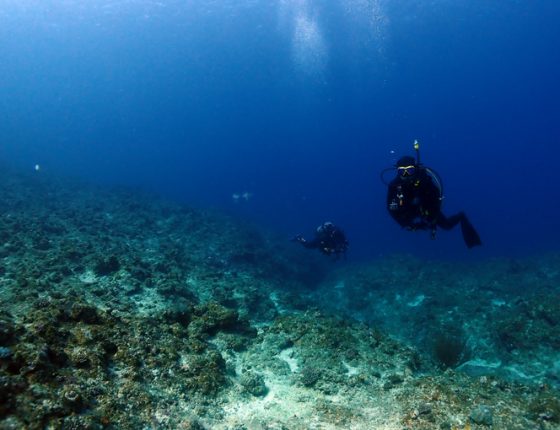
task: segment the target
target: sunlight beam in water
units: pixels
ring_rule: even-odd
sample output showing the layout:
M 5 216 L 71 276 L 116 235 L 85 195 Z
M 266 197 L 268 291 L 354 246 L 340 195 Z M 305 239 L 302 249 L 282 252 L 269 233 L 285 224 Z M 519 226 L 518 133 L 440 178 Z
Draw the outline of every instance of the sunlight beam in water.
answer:
M 321 3 L 308 0 L 281 0 L 278 4 L 278 15 L 279 31 L 290 34 L 291 52 L 293 64 L 297 71 L 305 75 L 318 77 L 323 76 L 327 69 L 332 47 L 327 39 L 325 25 L 326 17 L 323 16 Z M 338 4 L 342 17 L 349 29 L 351 48 L 359 56 L 363 57 L 363 52 L 366 51 L 374 54 L 376 61 L 383 60 L 385 54 L 389 20 L 385 12 L 385 8 L 382 0 L 340 0 Z
M 313 75 L 322 74 L 327 66 L 328 56 L 328 50 L 317 20 L 303 11 L 295 18 L 295 22 L 292 43 L 293 58 L 297 69 L 307 74 Z

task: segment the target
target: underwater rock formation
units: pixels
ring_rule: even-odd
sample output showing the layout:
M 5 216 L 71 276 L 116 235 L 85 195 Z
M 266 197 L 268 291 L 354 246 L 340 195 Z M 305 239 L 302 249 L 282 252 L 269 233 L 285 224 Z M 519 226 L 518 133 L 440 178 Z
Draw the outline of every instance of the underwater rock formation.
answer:
M 0 227 L 0 429 L 136 429 L 140 428 L 187 429 L 311 428 L 386 428 L 413 429 L 454 428 L 553 429 L 560 423 L 558 348 L 558 257 L 550 256 L 513 265 L 510 260 L 479 263 L 476 269 L 445 263 L 425 265 L 417 259 L 396 257 L 360 265 L 345 265 L 327 272 L 324 261 L 255 227 L 216 213 L 181 207 L 157 198 L 121 190 L 107 190 L 50 178 L 25 177 L 4 169 L 0 171 L 1 216 Z M 476 375 L 466 370 L 484 362 L 497 364 L 478 367 Z

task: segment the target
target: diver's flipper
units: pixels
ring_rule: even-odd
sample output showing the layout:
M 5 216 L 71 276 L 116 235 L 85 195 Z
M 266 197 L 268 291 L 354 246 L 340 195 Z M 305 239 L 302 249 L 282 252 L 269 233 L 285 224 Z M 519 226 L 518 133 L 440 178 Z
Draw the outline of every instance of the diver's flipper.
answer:
M 477 232 L 466 216 L 465 215 L 461 221 L 461 229 L 464 241 L 468 248 L 473 248 L 473 247 L 482 245 L 481 240 Z

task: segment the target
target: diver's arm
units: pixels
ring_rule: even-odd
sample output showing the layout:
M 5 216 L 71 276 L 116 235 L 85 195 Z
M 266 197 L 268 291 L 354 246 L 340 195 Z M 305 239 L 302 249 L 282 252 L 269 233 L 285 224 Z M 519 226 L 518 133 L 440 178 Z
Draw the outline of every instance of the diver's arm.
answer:
M 411 222 L 411 218 L 407 212 L 406 207 L 401 205 L 401 202 L 399 201 L 397 185 L 392 182 L 389 186 L 387 196 L 387 202 L 386 206 L 389 213 L 392 218 L 403 228 L 410 227 Z
M 303 239 L 299 241 L 305 248 L 312 249 L 318 248 L 320 244 L 320 240 L 317 237 L 312 240 L 309 240 L 309 241 L 302 238 Z

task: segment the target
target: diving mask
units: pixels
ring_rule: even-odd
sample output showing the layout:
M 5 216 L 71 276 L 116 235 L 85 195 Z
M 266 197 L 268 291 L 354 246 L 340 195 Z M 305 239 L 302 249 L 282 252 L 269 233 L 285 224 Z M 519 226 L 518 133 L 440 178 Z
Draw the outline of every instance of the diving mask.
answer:
M 408 165 L 410 166 L 401 166 L 397 167 L 397 171 L 400 176 L 403 177 L 413 176 L 416 172 L 416 166 L 412 165 Z

